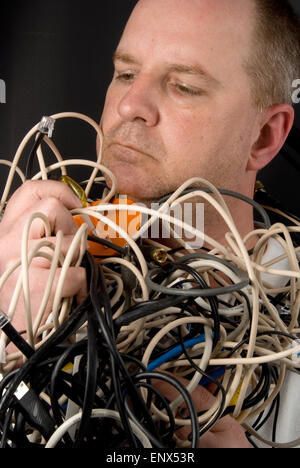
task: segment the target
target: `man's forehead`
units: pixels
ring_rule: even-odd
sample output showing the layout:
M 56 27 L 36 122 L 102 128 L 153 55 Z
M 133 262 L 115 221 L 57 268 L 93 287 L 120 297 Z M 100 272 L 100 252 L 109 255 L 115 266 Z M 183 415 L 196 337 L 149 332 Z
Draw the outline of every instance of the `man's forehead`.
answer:
M 197 33 L 203 37 L 203 34 L 207 33 L 207 41 L 213 35 L 217 37 L 223 33 L 228 35 L 232 35 L 235 40 L 248 43 L 253 27 L 255 15 L 255 2 L 252 0 L 139 0 L 131 16 L 125 29 L 125 33 L 131 28 L 143 38 L 143 34 L 150 30 L 154 33 L 161 33 L 160 38 L 165 31 L 166 34 L 172 31 L 176 34 L 182 33 L 187 34 L 189 31 L 197 39 Z M 228 37 L 223 36 L 223 40 L 228 40 Z
M 221 18 L 225 21 L 231 17 L 233 21 L 239 16 L 239 24 L 245 18 L 247 22 L 251 21 L 251 18 L 254 14 L 255 8 L 256 8 L 254 0 L 139 0 L 133 11 L 133 15 L 137 11 L 144 9 L 152 12 L 152 14 L 161 13 L 167 11 L 171 16 L 173 12 L 179 14 L 178 19 L 181 20 L 186 13 L 190 13 L 194 16 L 200 14 L 204 19 L 209 17 L 214 18 Z
M 137 58 L 150 55 L 154 58 L 167 58 L 176 62 L 184 59 L 188 62 L 195 58 L 199 59 L 201 65 L 208 64 L 208 70 L 223 73 L 222 68 L 236 68 L 238 60 L 240 65 L 249 54 L 250 46 L 252 9 L 253 4 L 252 0 L 139 0 L 126 27 L 120 43 L 121 50 Z

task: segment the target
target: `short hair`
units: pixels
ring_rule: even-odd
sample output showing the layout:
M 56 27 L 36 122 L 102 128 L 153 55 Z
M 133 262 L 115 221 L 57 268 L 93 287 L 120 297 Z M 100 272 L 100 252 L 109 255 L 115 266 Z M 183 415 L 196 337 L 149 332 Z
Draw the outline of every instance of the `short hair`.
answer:
M 256 15 L 252 41 L 252 50 L 249 57 L 246 60 L 245 66 L 252 83 L 252 92 L 255 105 L 262 108 L 277 104 L 287 103 L 292 105 L 293 81 L 300 78 L 300 21 L 298 16 L 291 5 L 288 0 L 254 0 L 255 4 Z

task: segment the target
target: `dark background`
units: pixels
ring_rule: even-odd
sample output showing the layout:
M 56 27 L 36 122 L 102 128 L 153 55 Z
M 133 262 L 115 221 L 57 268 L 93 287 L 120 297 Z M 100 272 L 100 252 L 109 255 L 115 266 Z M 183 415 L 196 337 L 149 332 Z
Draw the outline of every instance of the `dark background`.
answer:
M 0 158 L 12 160 L 21 140 L 34 125 L 39 122 L 42 116 L 68 111 L 83 113 L 97 121 L 100 119 L 107 87 L 112 75 L 112 67 L 111 56 L 117 44 L 126 21 L 135 3 L 135 0 L 47 0 L 13 0 L 0 3 L 0 78 L 6 82 L 6 104 L 0 104 Z M 283 204 L 286 209 L 300 216 L 299 188 L 300 146 L 298 135 L 300 128 L 300 104 L 296 105 L 296 120 L 294 128 L 283 151 L 259 176 L 269 193 Z M 73 119 L 58 120 L 55 129 L 54 140 L 64 157 L 96 159 L 95 132 L 86 124 Z M 0 194 L 9 170 L 0 164 Z M 300 16 L 300 0 L 292 0 L 293 4 Z M 19 165 L 24 169 L 25 160 Z M 80 177 L 84 170 L 80 169 Z

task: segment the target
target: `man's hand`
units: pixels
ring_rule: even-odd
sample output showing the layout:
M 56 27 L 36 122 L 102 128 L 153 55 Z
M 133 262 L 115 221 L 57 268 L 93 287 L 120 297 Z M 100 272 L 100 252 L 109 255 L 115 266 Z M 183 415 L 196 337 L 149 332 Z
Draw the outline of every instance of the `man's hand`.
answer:
M 235 419 L 228 415 L 226 415 L 217 421 L 212 428 L 201 436 L 199 442 L 199 448 L 251 448 L 251 447 L 245 435 L 245 431 Z M 192 398 L 196 411 L 199 412 L 205 411 L 211 407 L 212 407 L 216 400 L 212 393 L 199 385 L 192 394 Z M 178 397 L 178 393 L 176 389 L 168 383 L 161 381 L 154 383 L 161 393 L 171 401 Z M 191 431 L 191 426 L 183 426 L 176 432 L 176 436 L 181 440 L 186 441 Z M 182 378 L 175 377 L 185 386 L 187 386 L 188 381 Z
M 4 274 L 8 268 L 21 258 L 21 248 L 24 226 L 31 215 L 38 212 L 43 214 L 48 218 L 52 234 L 46 239 L 55 244 L 56 235 L 60 230 L 63 234 L 63 239 L 61 251 L 65 255 L 73 239 L 77 229 L 69 210 L 81 207 L 81 202 L 69 188 L 64 183 L 53 181 L 28 181 L 23 184 L 13 195 L 8 203 L 2 220 L 0 224 L 0 275 Z M 37 257 L 31 263 L 29 271 L 30 300 L 33 321 L 39 308 L 49 276 L 51 262 L 47 258 Z M 79 302 L 86 296 L 85 270 L 80 267 L 70 267 L 65 279 L 62 293 L 62 297 L 72 297 L 76 295 Z M 0 292 L 0 307 L 4 313 L 8 313 L 11 298 L 15 290 L 16 282 L 20 272 L 20 267 L 8 278 Z M 28 251 L 37 246 L 45 235 L 44 223 L 39 219 L 34 219 L 29 234 Z M 19 331 L 26 330 L 26 321 L 24 313 L 24 304 L 21 296 L 11 324 Z M 57 283 L 62 269 L 58 268 L 54 280 L 45 315 L 50 314 Z M 53 254 L 52 250 L 43 249 L 49 253 Z M 75 252 L 75 256 L 79 254 Z

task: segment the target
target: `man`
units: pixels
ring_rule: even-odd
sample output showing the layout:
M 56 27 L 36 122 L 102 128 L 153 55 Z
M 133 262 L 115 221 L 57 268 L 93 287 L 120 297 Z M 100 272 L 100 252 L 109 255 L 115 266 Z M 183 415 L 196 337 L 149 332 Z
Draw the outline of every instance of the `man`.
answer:
M 216 187 L 234 190 L 252 198 L 257 172 L 272 160 L 282 147 L 293 124 L 294 114 L 290 99 L 292 80 L 298 77 L 300 49 L 299 29 L 284 1 L 256 0 L 140 0 L 131 15 L 114 56 L 115 73 L 108 91 L 101 122 L 104 135 L 103 163 L 116 175 L 119 193 L 126 194 L 134 200 L 149 203 L 174 190 L 187 179 L 197 176 L 211 181 Z M 79 206 L 79 202 L 62 183 L 46 182 L 27 183 L 11 198 L 0 226 L 1 261 L 1 273 L 19 256 L 21 232 L 27 215 L 40 210 L 49 216 L 53 233 L 60 229 L 68 236 L 64 248 L 67 249 L 74 233 L 74 227 L 69 210 Z M 200 440 L 203 447 L 249 447 L 242 428 L 229 416 L 225 416 Z M 233 198 L 227 202 L 242 237 L 254 228 L 252 209 Z M 85 295 L 84 271 L 81 267 L 70 270 L 63 296 Z M 47 264 L 36 261 L 31 273 L 33 305 L 39 303 L 39 294 L 47 277 Z M 206 207 L 205 216 L 205 233 L 223 243 L 226 227 Z M 37 223 L 31 237 L 32 246 L 44 234 L 41 225 Z M 199 411 L 203 408 L 203 401 L 211 396 L 203 390 L 195 395 Z M 15 323 L 16 328 L 22 329 L 22 319 L 20 314 Z M 6 311 L 5 293 L 1 299 L 1 307 Z M 268 23 L 268 10 L 276 12 Z M 280 46 L 285 35 L 285 46 Z M 274 30 L 278 39 L 274 42 Z
M 103 164 L 110 168 L 118 179 L 120 192 L 140 201 L 149 202 L 175 190 L 181 183 L 197 175 L 211 181 L 218 187 L 229 188 L 252 198 L 257 171 L 270 162 L 282 146 L 293 123 L 294 113 L 290 105 L 279 100 L 264 109 L 262 99 L 257 99 L 250 70 L 253 52 L 256 19 L 255 2 L 228 1 L 224 2 L 189 2 L 188 10 L 185 2 L 149 2 L 138 3 L 135 13 L 130 19 L 114 56 L 115 74 L 108 91 L 102 119 L 102 126 L 105 137 Z M 253 229 L 253 218 L 250 207 L 229 199 L 231 211 L 242 235 Z M 205 212 L 205 232 L 218 240 L 223 238 L 225 226 Z

